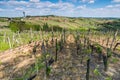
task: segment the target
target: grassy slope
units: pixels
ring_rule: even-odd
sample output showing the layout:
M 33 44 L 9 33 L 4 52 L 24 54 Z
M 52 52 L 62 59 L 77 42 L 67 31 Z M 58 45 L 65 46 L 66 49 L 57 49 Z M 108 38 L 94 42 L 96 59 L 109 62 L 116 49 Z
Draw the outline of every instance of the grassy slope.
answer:
M 52 16 L 48 16 L 46 17 L 27 17 L 24 19 L 23 20 L 29 23 L 36 24 L 38 24 L 42 26 L 44 23 L 48 23 L 50 27 L 55 25 L 56 26 L 64 27 L 70 29 L 74 30 L 79 29 L 89 29 L 87 28 L 97 29 L 98 27 L 98 25 L 103 25 L 99 27 L 101 28 L 105 28 L 103 26 L 107 27 L 105 26 L 109 24 L 107 24 L 108 22 L 114 25 L 111 26 L 115 26 L 116 24 L 115 22 L 113 21 L 119 21 L 117 24 L 119 24 L 120 20 L 116 19 L 109 19 L 105 18 L 107 19 L 97 18 L 72 18 L 64 17 Z M 7 21 L 6 20 L 8 19 L 0 18 L 0 27 L 2 26 L 6 26 L 10 23 Z M 16 18 L 13 20 L 18 20 L 21 18 Z
M 51 18 L 47 17 L 49 18 L 41 17 L 43 18 L 39 17 L 36 18 L 34 17 L 30 18 L 26 18 L 25 20 L 26 22 L 30 22 L 34 24 L 44 25 L 42 24 L 47 23 L 51 26 L 56 25 L 57 25 L 61 27 L 65 27 L 69 29 L 74 29 L 72 30 L 77 29 L 78 29 L 81 28 L 79 29 L 84 28 L 95 28 L 95 20 L 90 19 L 86 19 L 82 18 L 84 19 L 80 18 L 82 19 L 76 18 L 72 18 L 58 17 L 49 17 Z M 44 20 L 45 19 L 47 20 Z

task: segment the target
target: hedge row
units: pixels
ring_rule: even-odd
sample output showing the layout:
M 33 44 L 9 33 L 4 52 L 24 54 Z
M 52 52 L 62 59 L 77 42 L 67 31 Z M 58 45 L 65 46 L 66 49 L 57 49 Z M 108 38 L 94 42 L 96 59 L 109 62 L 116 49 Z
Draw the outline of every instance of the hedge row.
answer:
M 39 26 L 41 25 L 35 25 L 30 23 L 26 23 L 23 21 L 11 21 L 9 25 L 9 27 L 10 27 L 12 31 L 16 32 L 17 31 L 22 32 L 24 30 L 30 30 L 32 28 L 34 30 L 39 31 L 41 27 Z
M 31 29 L 37 31 L 41 30 L 44 31 L 53 31 L 51 30 L 56 31 L 62 31 L 62 28 L 57 25 L 52 27 L 48 27 L 50 26 L 46 23 L 45 22 L 43 26 L 42 26 L 30 23 L 27 23 L 23 21 L 11 21 L 9 25 L 10 29 L 15 32 L 19 31 L 20 32 L 21 32 L 25 30 L 30 30 Z

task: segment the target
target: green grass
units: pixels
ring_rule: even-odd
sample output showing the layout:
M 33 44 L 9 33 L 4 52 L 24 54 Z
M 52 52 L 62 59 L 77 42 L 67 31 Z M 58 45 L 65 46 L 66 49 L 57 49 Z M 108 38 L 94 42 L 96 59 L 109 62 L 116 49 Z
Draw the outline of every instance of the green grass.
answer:
M 2 64 L 1 60 L 0 62 L 0 66 Z
M 2 51 L 6 50 L 10 48 L 8 43 L 0 42 L 0 51 Z
M 119 60 L 120 59 L 114 58 L 112 59 L 112 63 L 117 63 Z
M 42 36 L 41 31 L 31 31 L 33 32 L 30 31 L 26 32 L 22 32 L 18 34 L 19 33 L 15 33 L 8 29 L 0 29 L 0 51 L 4 51 L 10 48 L 8 38 L 9 37 L 12 49 L 13 48 L 23 45 L 30 43 L 28 42 L 31 41 L 39 41 L 43 39 L 48 39 L 52 36 L 51 32 L 47 32 L 43 31 L 43 35 Z M 55 34 L 55 36 L 59 35 L 57 31 Z M 13 40 L 13 34 L 15 38 L 14 39 L 16 40 Z M 5 33 L 6 35 L 4 38 Z M 5 43 L 4 41 L 5 38 Z
M 105 80 L 114 80 L 110 77 L 106 77 L 108 78 L 105 78 Z

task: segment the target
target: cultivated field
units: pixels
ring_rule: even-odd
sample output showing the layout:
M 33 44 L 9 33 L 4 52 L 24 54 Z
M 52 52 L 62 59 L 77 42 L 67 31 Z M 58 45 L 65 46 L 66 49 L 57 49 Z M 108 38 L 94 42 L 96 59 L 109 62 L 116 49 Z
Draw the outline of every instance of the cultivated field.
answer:
M 38 16 L 36 17 L 27 17 L 22 19 L 20 18 L 15 18 L 9 21 L 5 18 L 1 18 L 0 21 L 0 76 L 0 80 L 120 80 L 120 68 L 119 70 L 120 64 L 120 46 L 119 48 L 120 40 L 120 20 L 118 19 L 91 18 L 71 18 L 67 17 L 49 16 L 44 16 L 40 17 Z

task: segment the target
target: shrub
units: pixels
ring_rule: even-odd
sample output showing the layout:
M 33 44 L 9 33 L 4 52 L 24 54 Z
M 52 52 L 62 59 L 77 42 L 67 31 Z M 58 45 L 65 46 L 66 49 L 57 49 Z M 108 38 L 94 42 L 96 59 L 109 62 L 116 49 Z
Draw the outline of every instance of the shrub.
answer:
M 53 27 L 53 31 L 62 31 L 62 28 L 58 25 L 54 25 Z
M 21 32 L 25 30 L 30 30 L 32 27 L 32 30 L 39 31 L 41 27 L 39 26 L 41 25 L 36 25 L 31 23 L 27 23 L 24 21 L 11 21 L 9 27 L 10 25 L 10 29 L 14 32 L 18 32 L 17 31 Z
M 45 31 L 53 31 L 51 30 L 56 31 L 62 31 L 62 28 L 58 25 L 54 25 L 51 27 L 49 27 L 48 23 L 44 23 L 42 30 Z
M 24 30 L 25 26 L 25 22 L 23 21 L 11 21 L 9 27 L 10 25 L 11 30 L 15 32 L 20 31 L 20 32 Z
M 21 32 L 25 30 L 30 30 L 31 29 L 37 31 L 41 30 L 44 31 L 53 31 L 51 30 L 56 31 L 62 31 L 62 28 L 58 25 L 54 25 L 53 27 L 49 27 L 48 23 L 43 23 L 45 24 L 41 27 L 40 25 L 29 23 L 24 22 L 26 21 L 11 21 L 9 25 L 10 29 L 14 32 L 18 32 L 17 31 Z
M 39 31 L 41 28 L 41 26 L 39 25 L 34 25 L 33 30 Z
M 47 23 L 44 23 L 42 30 L 45 31 L 49 31 L 50 30 L 49 27 Z

